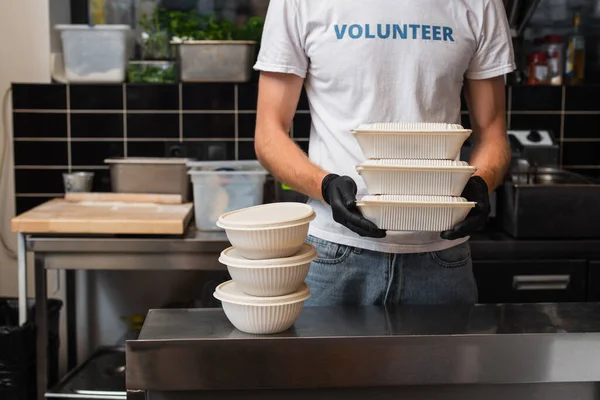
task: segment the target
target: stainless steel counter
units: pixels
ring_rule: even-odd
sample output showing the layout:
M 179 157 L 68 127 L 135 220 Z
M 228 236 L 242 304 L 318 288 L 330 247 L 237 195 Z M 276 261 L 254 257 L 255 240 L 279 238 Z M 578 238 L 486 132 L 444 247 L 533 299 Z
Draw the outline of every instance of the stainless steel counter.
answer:
M 281 391 L 361 388 L 385 388 L 420 385 L 488 385 L 580 383 L 600 382 L 600 304 L 584 304 L 536 305 L 480 305 L 473 307 L 403 307 L 391 310 L 375 307 L 351 309 L 325 308 L 305 308 L 293 329 L 285 333 L 271 336 L 253 336 L 238 331 L 229 323 L 221 310 L 154 310 L 149 312 L 139 340 L 127 342 L 127 388 L 130 394 L 145 392 L 163 393 L 209 391 Z

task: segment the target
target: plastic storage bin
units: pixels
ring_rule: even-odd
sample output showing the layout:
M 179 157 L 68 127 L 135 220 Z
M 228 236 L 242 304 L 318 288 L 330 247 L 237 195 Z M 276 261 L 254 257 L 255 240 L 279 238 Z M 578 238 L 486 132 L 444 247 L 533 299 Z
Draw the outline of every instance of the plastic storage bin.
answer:
M 120 83 L 125 81 L 127 64 L 129 56 L 129 42 L 132 37 L 130 27 L 126 25 L 97 25 L 93 26 L 83 25 L 58 25 L 54 28 L 61 32 L 66 80 L 70 82 L 103 83 Z
M 221 162 L 191 162 L 186 165 L 191 168 L 189 172 L 193 186 L 195 218 L 197 228 L 204 231 L 218 231 L 222 229 L 217 226 L 217 221 L 222 214 L 240 209 L 262 204 L 263 200 L 264 187 L 267 171 L 256 161 L 225 161 Z

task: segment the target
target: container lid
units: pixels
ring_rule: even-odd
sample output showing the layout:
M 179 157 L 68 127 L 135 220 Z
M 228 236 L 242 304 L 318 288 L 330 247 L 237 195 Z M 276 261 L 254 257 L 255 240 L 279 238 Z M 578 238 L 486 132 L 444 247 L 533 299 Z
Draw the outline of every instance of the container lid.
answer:
M 298 252 L 294 255 L 290 257 L 274 259 L 260 260 L 249 260 L 240 255 L 238 251 L 233 247 L 228 248 L 221 253 L 219 260 L 219 262 L 225 265 L 242 268 L 262 268 L 285 267 L 290 267 L 300 265 L 307 264 L 315 260 L 318 256 L 316 249 L 312 245 L 304 243 Z
M 372 123 L 370 124 L 363 124 L 354 130 L 355 133 L 462 133 L 471 132 L 470 130 L 466 130 L 463 126 L 457 124 L 437 123 Z
M 243 305 L 256 305 L 260 306 L 277 305 L 281 305 L 303 301 L 304 301 L 310 297 L 310 289 L 304 282 L 298 291 L 288 295 L 273 297 L 263 297 L 249 296 L 238 289 L 234 281 L 230 280 L 218 286 L 214 293 L 214 297 L 221 301 L 230 302 Z
M 58 24 L 53 27 L 57 30 L 117 30 L 122 31 L 131 30 L 131 27 L 129 25 L 119 24 L 103 24 L 97 25 L 75 24 Z
M 222 228 L 226 229 L 230 228 L 235 229 L 275 228 L 311 222 L 315 217 L 315 213 L 312 207 L 304 203 L 292 202 L 285 202 L 283 203 L 275 203 L 256 206 L 243 209 L 223 214 L 219 219 L 217 225 Z
M 135 165 L 144 164 L 153 164 L 176 165 L 186 165 L 191 160 L 187 158 L 162 158 L 158 157 L 154 158 L 130 157 L 125 158 L 113 158 L 105 159 L 104 162 L 108 164 L 137 164 Z
M 463 207 L 471 208 L 475 206 L 476 202 L 470 202 L 466 199 L 461 197 L 430 195 L 366 195 L 360 199 L 357 205 L 366 205 L 370 204 L 379 205 L 396 205 L 419 206 L 440 206 Z
M 425 169 L 444 170 L 448 169 L 455 170 L 468 170 L 474 172 L 478 169 L 477 168 L 469 165 L 468 163 L 463 161 L 441 160 L 408 159 L 407 159 L 374 159 L 365 161 L 361 164 L 357 165 L 357 170 L 366 169 L 417 169 L 421 170 Z

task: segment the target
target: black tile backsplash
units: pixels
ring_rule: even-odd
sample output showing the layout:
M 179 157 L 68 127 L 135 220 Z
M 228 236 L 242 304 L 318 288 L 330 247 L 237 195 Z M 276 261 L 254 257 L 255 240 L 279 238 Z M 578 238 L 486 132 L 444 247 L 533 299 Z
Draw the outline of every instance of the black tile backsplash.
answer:
M 71 143 L 72 161 L 72 165 L 87 165 L 94 166 L 105 165 L 104 160 L 111 157 L 120 157 L 124 156 L 124 141 L 90 141 L 82 142 L 76 141 Z
M 214 138 L 220 138 L 235 139 L 235 114 L 187 114 L 183 116 L 183 138 L 203 138 L 207 139 Z
M 34 137 L 44 138 L 48 137 L 61 138 L 67 137 L 67 113 L 13 113 L 13 130 L 15 138 Z
M 297 114 L 294 119 L 293 125 L 294 127 L 293 134 L 294 138 L 309 138 L 310 134 L 311 126 L 311 119 L 310 114 Z
M 110 84 L 104 85 L 70 85 L 70 108 L 73 110 L 123 110 L 123 85 Z
M 59 84 L 12 84 L 12 99 L 13 109 L 46 110 L 64 110 L 67 106 L 66 86 Z
M 180 116 L 177 114 L 127 114 L 127 138 L 151 138 L 174 139 L 178 139 L 180 134 Z
M 238 125 L 239 129 L 238 136 L 241 138 L 254 138 L 255 134 L 256 114 L 252 113 L 253 114 L 238 114 Z
M 565 138 L 600 138 L 600 114 L 590 114 L 584 115 L 578 114 L 580 115 L 565 115 Z
M 563 145 L 563 164 L 572 166 L 579 165 L 600 165 L 600 142 L 565 142 Z
M 17 197 L 17 209 L 21 212 L 48 199 L 47 194 L 62 193 L 62 172 L 94 167 L 94 191 L 110 191 L 110 177 L 103 160 L 111 156 L 184 157 L 203 159 L 256 159 L 253 140 L 256 120 L 257 84 L 207 84 L 148 85 L 144 84 L 100 85 L 13 84 L 14 154 Z M 562 87 L 517 87 L 506 89 L 513 96 L 508 102 L 507 129 L 551 129 L 563 147 L 563 165 L 576 167 L 578 172 L 592 177 L 600 174 L 600 86 Z M 293 124 L 293 139 L 306 152 L 311 125 L 308 99 L 303 89 Z M 461 115 L 462 125 L 470 127 L 469 116 L 464 111 Z
M 175 84 L 131 84 L 126 86 L 127 110 L 179 110 L 179 85 Z
M 167 156 L 168 149 L 170 144 L 175 144 L 172 142 L 145 142 L 141 141 L 139 142 L 128 142 L 128 149 L 127 147 L 128 156 L 133 157 L 163 157 Z
M 65 192 L 64 191 L 63 179 L 62 174 L 68 170 L 52 169 L 17 169 L 15 172 L 15 192 L 25 194 L 39 193 L 44 194 L 57 194 Z
M 190 84 L 182 85 L 182 110 L 235 110 L 235 87 L 233 84 L 219 83 L 213 84 Z
M 71 137 L 76 138 L 123 138 L 124 136 L 123 114 L 87 114 L 70 114 L 71 128 Z
M 43 165 L 52 166 L 61 165 L 65 166 L 68 165 L 68 141 L 14 141 L 14 161 L 15 165 Z
M 257 158 L 255 151 L 255 145 L 254 141 L 246 141 L 242 142 L 238 143 L 239 148 L 239 152 L 238 156 L 240 160 L 256 160 Z
M 562 87 L 552 86 L 514 86 L 512 89 L 512 94 L 511 111 L 560 111 L 562 106 Z
M 574 86 L 572 87 L 566 87 L 565 110 L 570 111 L 596 111 L 600 110 L 600 86 Z
M 240 85 L 238 91 L 238 106 L 239 110 L 256 110 L 257 106 L 258 83 L 251 83 L 244 85 Z

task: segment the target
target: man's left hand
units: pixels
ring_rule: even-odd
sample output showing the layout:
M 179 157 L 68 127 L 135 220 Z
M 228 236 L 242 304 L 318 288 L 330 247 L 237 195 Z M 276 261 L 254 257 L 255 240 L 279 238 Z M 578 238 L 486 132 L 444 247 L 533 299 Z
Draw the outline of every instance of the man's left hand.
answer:
M 483 178 L 479 176 L 472 176 L 469 180 L 462 194 L 463 197 L 472 202 L 476 202 L 476 206 L 472 209 L 464 221 L 460 222 L 452 229 L 441 233 L 442 239 L 450 240 L 454 240 L 469 236 L 474 233 L 484 228 L 488 220 L 491 210 L 489 197 L 488 186 Z

